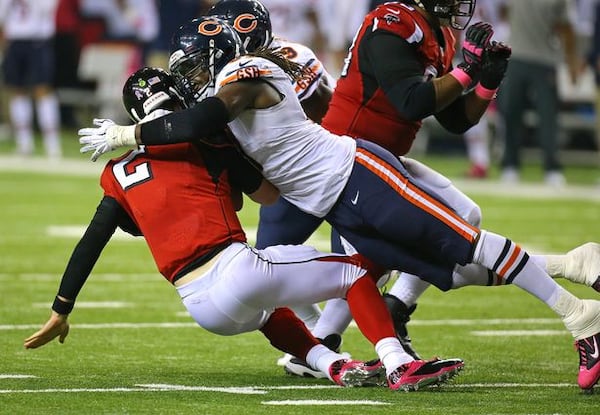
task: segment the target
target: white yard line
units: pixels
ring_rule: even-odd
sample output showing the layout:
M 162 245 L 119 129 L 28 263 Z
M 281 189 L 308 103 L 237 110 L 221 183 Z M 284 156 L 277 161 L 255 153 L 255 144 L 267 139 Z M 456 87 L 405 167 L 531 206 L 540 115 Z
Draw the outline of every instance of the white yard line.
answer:
M 115 393 L 138 392 L 168 392 L 172 391 L 187 392 L 204 392 L 249 395 L 265 395 L 271 391 L 280 390 L 282 387 L 255 386 L 237 387 L 215 387 L 157 384 L 135 385 L 131 387 L 97 388 L 60 388 L 38 389 L 0 389 L 0 394 L 32 394 L 55 393 Z M 481 383 L 472 384 L 454 384 L 442 385 L 443 389 L 465 389 L 476 388 L 480 389 L 517 388 L 577 388 L 577 384 L 563 383 Z M 342 404 L 337 402 L 346 402 L 350 405 L 358 404 L 371 405 L 379 401 L 349 401 L 327 400 L 309 400 L 317 405 Z M 307 391 L 325 389 L 338 389 L 340 386 L 330 385 L 322 385 L 306 386 L 297 386 L 283 387 L 287 390 L 302 390 Z M 307 399 L 297 401 L 264 401 L 267 402 L 288 402 L 292 404 L 296 402 L 302 402 L 307 406 Z M 384 401 L 376 404 L 386 404 Z
M 467 194 L 503 196 L 514 198 L 575 199 L 590 200 L 600 202 L 600 188 L 596 185 L 585 186 L 569 184 L 558 191 L 554 188 L 543 184 L 533 183 L 506 184 L 492 180 L 483 180 L 479 181 L 458 179 L 453 179 L 453 183 Z M 73 175 L 98 177 L 108 159 L 92 162 L 83 154 L 80 159 L 70 159 L 66 158 L 58 161 L 50 161 L 42 157 L 23 158 L 11 155 L 0 155 L 0 171 L 17 172 L 30 172 L 60 175 Z
M 411 326 L 466 326 L 517 325 L 533 324 L 538 325 L 560 325 L 559 319 L 527 319 L 471 319 L 457 320 L 451 319 L 429 320 L 411 320 Z M 77 329 L 137 329 L 160 328 L 174 328 L 172 329 L 197 327 L 196 323 L 190 322 L 163 322 L 159 323 L 151 322 L 140 323 L 122 322 L 116 322 L 114 323 L 98 323 L 88 324 L 84 323 L 72 324 L 70 328 Z M 523 330 L 505 330 L 503 331 L 478 331 L 472 333 L 499 333 L 489 335 L 522 335 L 525 333 L 547 332 L 547 335 L 554 335 L 559 332 L 563 334 L 568 333 L 563 330 L 531 330 L 527 331 Z M 0 331 L 21 330 L 27 330 L 39 328 L 39 324 L 4 324 L 0 326 Z M 356 328 L 354 321 L 350 326 Z

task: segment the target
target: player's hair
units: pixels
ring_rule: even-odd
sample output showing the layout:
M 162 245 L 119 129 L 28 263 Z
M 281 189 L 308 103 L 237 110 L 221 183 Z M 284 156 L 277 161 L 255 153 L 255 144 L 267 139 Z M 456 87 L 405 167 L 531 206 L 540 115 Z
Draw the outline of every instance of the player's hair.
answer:
M 274 48 L 264 47 L 260 47 L 252 52 L 245 53 L 248 56 L 253 56 L 263 58 L 271 61 L 280 67 L 295 81 L 299 80 L 303 75 L 306 69 L 301 65 L 286 58 L 282 52 Z

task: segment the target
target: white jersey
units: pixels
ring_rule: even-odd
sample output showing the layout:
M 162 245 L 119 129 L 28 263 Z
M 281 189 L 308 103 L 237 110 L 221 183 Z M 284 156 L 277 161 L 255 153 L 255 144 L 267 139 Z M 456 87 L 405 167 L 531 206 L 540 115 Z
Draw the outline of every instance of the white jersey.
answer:
M 229 127 L 239 143 L 245 154 L 261 165 L 263 176 L 278 188 L 283 197 L 304 211 L 319 217 L 324 217 L 336 202 L 345 186 L 353 166 L 357 143 L 351 137 L 334 135 L 307 118 L 296 96 L 295 85 L 291 78 L 276 64 L 266 59 L 252 56 L 243 56 L 228 63 L 218 75 L 216 81 L 216 92 L 226 84 L 245 79 L 262 79 L 278 91 L 284 99 L 276 105 L 263 109 L 247 109 L 234 120 L 229 123 Z
M 275 37 L 269 46 L 283 53 L 289 60 L 299 64 L 306 70 L 306 75 L 297 81 L 295 85 L 297 95 L 300 101 L 307 99 L 313 94 L 322 80 L 331 87 L 335 84 L 335 80 L 326 70 L 321 62 L 310 48 L 302 44 L 290 42 L 279 37 Z
M 52 38 L 55 32 L 56 8 L 57 10 L 58 0 L 22 0 L 18 1 L 10 0 L 0 0 L 0 20 L 5 38 L 11 40 L 46 40 Z

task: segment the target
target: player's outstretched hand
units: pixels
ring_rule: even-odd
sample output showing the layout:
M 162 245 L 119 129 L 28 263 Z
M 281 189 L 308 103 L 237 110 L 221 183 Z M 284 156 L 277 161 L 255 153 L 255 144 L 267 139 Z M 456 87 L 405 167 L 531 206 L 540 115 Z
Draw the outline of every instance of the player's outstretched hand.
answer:
M 40 330 L 33 334 L 24 341 L 24 347 L 28 349 L 37 348 L 46 344 L 58 336 L 60 343 L 63 343 L 69 332 L 69 324 L 67 319 L 67 315 L 62 315 L 52 311 L 51 317 Z
M 82 146 L 79 151 L 82 153 L 93 151 L 91 158 L 92 161 L 96 161 L 102 154 L 109 152 L 119 147 L 131 145 L 135 145 L 135 125 L 129 126 L 122 126 L 115 124 L 111 119 L 94 119 L 93 122 L 97 127 L 85 128 L 78 130 L 79 141 Z

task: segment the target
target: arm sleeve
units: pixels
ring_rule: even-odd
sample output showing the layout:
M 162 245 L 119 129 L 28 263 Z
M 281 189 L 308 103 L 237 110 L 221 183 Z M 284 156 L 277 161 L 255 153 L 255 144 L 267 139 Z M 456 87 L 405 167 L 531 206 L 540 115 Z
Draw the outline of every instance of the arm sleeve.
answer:
M 149 145 L 159 145 L 198 141 L 198 137 L 203 137 L 201 141 L 206 144 L 218 146 L 223 145 L 221 133 L 229 121 L 229 112 L 223 101 L 216 97 L 209 97 L 190 108 L 181 111 L 177 111 L 140 125 L 140 139 L 142 144 Z
M 82 288 L 101 253 L 116 229 L 122 215 L 127 215 L 115 199 L 105 196 L 98 206 L 95 214 L 82 237 L 74 249 L 61 280 L 58 295 L 67 299 L 74 301 Z
M 462 134 L 475 124 L 469 121 L 466 115 L 466 107 L 465 96 L 463 95 L 454 101 L 447 107 L 435 114 L 435 117 L 440 124 L 448 131 L 455 134 Z
M 434 113 L 436 106 L 436 99 L 433 83 L 425 79 L 424 70 L 417 54 L 415 48 L 400 36 L 384 31 L 376 31 L 365 36 L 366 45 L 360 49 L 366 54 L 366 61 L 370 63 L 370 68 L 362 68 L 360 70 L 371 71 L 380 87 L 396 109 L 403 117 L 409 120 L 420 120 Z

